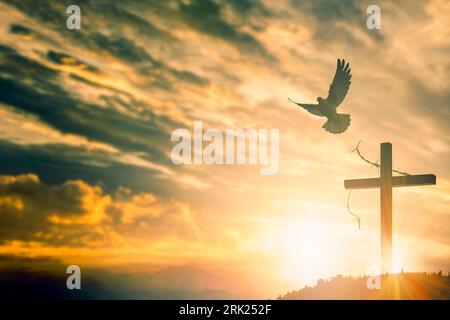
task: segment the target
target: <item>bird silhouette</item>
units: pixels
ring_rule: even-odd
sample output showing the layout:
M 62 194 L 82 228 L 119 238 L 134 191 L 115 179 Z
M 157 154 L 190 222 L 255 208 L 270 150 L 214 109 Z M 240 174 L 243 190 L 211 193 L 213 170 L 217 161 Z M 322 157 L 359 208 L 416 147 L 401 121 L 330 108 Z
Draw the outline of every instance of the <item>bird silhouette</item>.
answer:
M 322 127 L 327 131 L 335 134 L 344 132 L 349 127 L 351 119 L 349 114 L 341 114 L 337 113 L 336 109 L 343 101 L 349 89 L 351 82 L 351 70 L 348 63 L 343 60 L 338 59 L 336 71 L 334 78 L 330 86 L 327 99 L 320 97 L 317 98 L 318 104 L 305 104 L 296 102 L 288 98 L 290 101 L 305 109 L 309 112 L 317 116 L 326 117 L 327 121 Z

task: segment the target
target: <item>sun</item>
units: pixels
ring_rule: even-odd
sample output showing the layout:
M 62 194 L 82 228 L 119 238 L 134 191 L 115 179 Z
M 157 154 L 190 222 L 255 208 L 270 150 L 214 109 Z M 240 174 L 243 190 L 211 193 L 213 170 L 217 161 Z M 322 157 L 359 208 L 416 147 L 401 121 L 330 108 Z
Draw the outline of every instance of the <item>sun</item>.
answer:
M 399 273 L 403 270 L 405 263 L 403 255 L 399 253 L 395 253 L 397 254 L 393 254 L 392 261 L 392 273 Z
M 333 252 L 330 241 L 327 235 L 328 226 L 320 221 L 310 220 L 300 220 L 296 222 L 291 221 L 281 230 L 278 231 L 275 249 L 280 272 L 286 280 L 298 283 L 308 281 L 315 281 L 320 274 L 328 273 L 330 269 L 330 252 Z

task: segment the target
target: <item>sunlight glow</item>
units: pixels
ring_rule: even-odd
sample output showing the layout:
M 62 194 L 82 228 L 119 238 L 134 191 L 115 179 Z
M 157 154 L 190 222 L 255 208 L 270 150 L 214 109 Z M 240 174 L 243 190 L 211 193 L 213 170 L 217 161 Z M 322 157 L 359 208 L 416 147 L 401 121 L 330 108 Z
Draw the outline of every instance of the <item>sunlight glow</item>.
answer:
M 290 221 L 282 230 L 279 230 L 275 239 L 277 239 L 277 251 L 279 252 L 280 270 L 282 274 L 288 281 L 299 282 L 310 281 L 320 274 L 326 273 L 330 266 L 330 253 L 335 251 L 330 248 L 330 243 L 327 236 L 327 225 L 319 221 L 311 220 Z M 308 277 L 313 273 L 313 278 Z M 304 275 L 308 275 L 307 280 Z

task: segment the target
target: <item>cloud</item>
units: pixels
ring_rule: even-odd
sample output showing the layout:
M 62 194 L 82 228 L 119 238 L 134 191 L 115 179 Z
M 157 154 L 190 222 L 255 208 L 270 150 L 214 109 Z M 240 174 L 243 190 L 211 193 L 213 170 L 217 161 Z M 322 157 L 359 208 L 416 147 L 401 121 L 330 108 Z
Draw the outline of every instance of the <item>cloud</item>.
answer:
M 98 150 L 91 150 L 81 147 L 68 146 L 60 143 L 46 144 L 17 144 L 9 142 L 0 139 L 0 144 L 3 151 L 0 155 L 0 162 L 2 166 L 2 173 L 9 174 L 18 174 L 30 172 L 35 172 L 47 183 L 54 184 L 58 184 L 70 179 L 81 179 L 93 184 L 101 183 L 106 190 L 111 191 L 116 189 L 120 186 L 125 186 L 134 190 L 138 190 L 143 191 L 156 188 L 154 184 L 148 182 L 160 183 L 162 194 L 167 186 L 168 182 L 161 181 L 158 177 L 158 172 L 125 163 L 121 163 L 115 154 Z
M 254 36 L 247 32 L 240 31 L 237 27 L 232 24 L 225 21 L 222 15 L 223 6 L 212 0 L 194 0 L 186 3 L 180 2 L 179 7 L 179 14 L 183 21 L 196 30 L 205 34 L 219 38 L 229 42 L 245 52 L 258 53 L 264 57 L 272 60 L 276 60 L 258 40 Z M 230 4 L 236 11 L 243 8 L 247 12 L 254 8 L 247 0 L 238 5 L 235 1 Z M 262 6 L 257 7 L 262 8 Z
M 50 244 L 54 246 L 62 245 L 69 246 L 104 246 L 113 247 L 121 242 L 121 238 L 126 238 L 130 241 L 136 240 L 147 241 L 155 240 L 160 241 L 173 237 L 189 240 L 196 240 L 199 236 L 195 214 L 186 206 L 174 201 L 162 201 L 151 193 L 132 194 L 130 190 L 121 188 L 113 195 L 105 194 L 101 187 L 88 184 L 80 180 L 69 180 L 57 185 L 48 185 L 40 181 L 39 177 L 34 174 L 24 174 L 16 176 L 0 176 L 0 240 L 4 242 L 8 240 L 31 241 Z
M 168 41 L 172 42 L 178 40 L 170 34 L 171 33 L 157 26 L 147 19 L 141 17 L 142 11 L 141 13 L 139 7 L 136 8 L 136 4 L 144 6 L 144 7 L 149 5 L 147 3 L 132 1 L 128 3 L 113 2 L 93 1 L 85 0 L 78 3 L 87 12 L 95 12 L 95 16 L 103 15 L 106 19 L 103 20 L 109 25 L 109 29 L 117 28 L 118 26 L 117 20 L 120 20 L 120 25 L 131 27 L 139 37 L 144 37 L 149 39 L 152 41 Z M 88 16 L 87 25 L 91 25 L 95 24 L 95 18 L 89 18 Z
M 7 1 L 1 1 L 8 3 L 6 4 L 14 6 L 18 9 L 24 12 L 29 16 L 38 18 L 43 21 L 50 25 L 56 26 L 60 25 L 61 21 L 61 13 L 64 13 L 66 8 L 62 3 L 57 3 L 49 1 L 42 2 L 42 5 L 34 5 L 33 1 L 27 0 L 23 1 L 17 0 L 9 0 Z
M 411 105 L 417 110 L 424 119 L 429 119 L 444 132 L 449 130 L 450 122 L 450 111 L 448 107 L 450 102 L 450 92 L 434 92 L 425 87 L 424 84 L 414 81 L 410 81 L 409 86 L 412 90 L 410 101 Z M 443 139 L 448 138 L 444 136 Z
M 51 61 L 57 64 L 61 65 L 79 67 L 90 72 L 94 72 L 95 73 L 99 71 L 96 67 L 89 65 L 88 65 L 84 62 L 68 54 L 63 53 L 54 51 L 50 49 L 47 53 L 47 58 Z
M 0 233 L 2 241 L 17 239 L 28 241 L 35 240 L 42 238 L 46 241 L 52 241 L 56 243 L 71 241 L 67 233 L 55 234 L 55 226 L 69 221 L 76 225 L 96 225 L 107 219 L 105 208 L 110 201 L 110 197 L 102 195 L 100 188 L 90 186 L 80 181 L 69 181 L 59 186 L 49 186 L 42 184 L 35 174 L 16 176 L 0 176 L 0 183 L 1 229 Z
M 221 2 L 224 4 L 232 7 L 236 14 L 245 15 L 243 16 L 253 15 L 266 17 L 271 15 L 270 11 L 265 7 L 261 1 L 257 0 L 226 0 Z
M 32 31 L 26 27 L 19 24 L 11 24 L 10 27 L 10 31 L 11 33 L 24 36 L 32 34 Z
M 139 118 L 119 111 L 115 109 L 106 109 L 101 106 L 81 101 L 71 93 L 58 84 L 60 77 L 60 73 L 48 68 L 41 64 L 21 56 L 13 49 L 3 46 L 0 49 L 0 57 L 5 60 L 6 65 L 0 69 L 0 88 L 0 101 L 14 108 L 37 115 L 43 121 L 62 132 L 76 134 L 84 136 L 91 140 L 101 141 L 124 150 L 146 153 L 148 157 L 159 162 L 169 162 L 162 148 L 167 148 L 167 144 L 159 142 L 165 140 L 169 135 L 166 126 L 174 127 L 177 125 L 168 118 L 156 116 L 148 109 L 142 111 Z M 54 53 L 50 55 L 53 59 L 60 59 L 65 56 Z M 26 79 L 33 79 L 31 83 Z
M 342 1 L 324 0 L 307 1 L 297 0 L 291 0 L 292 7 L 303 15 L 306 21 L 310 21 L 314 26 L 314 35 L 316 40 L 320 41 L 322 46 L 325 42 L 336 41 L 354 45 L 360 45 L 359 41 L 352 29 L 364 31 L 366 35 L 372 38 L 372 40 L 379 42 L 383 41 L 383 34 L 379 31 L 368 30 L 366 27 L 366 20 L 368 16 L 366 12 L 367 7 L 373 3 L 369 1 L 341 0 Z M 314 19 L 311 21 L 311 16 Z
M 157 74 L 161 82 L 170 88 L 171 76 L 177 80 L 190 82 L 197 85 L 205 85 L 209 81 L 200 76 L 185 70 L 179 70 L 169 67 L 163 62 L 156 59 L 145 49 L 135 43 L 135 39 L 146 39 L 153 42 L 158 41 L 172 43 L 177 40 L 167 32 L 153 25 L 150 21 L 140 18 L 138 14 L 131 12 L 127 5 L 114 3 L 103 3 L 99 1 L 82 1 L 78 4 L 82 9 L 83 33 L 71 32 L 59 27 L 60 21 L 49 19 L 49 16 L 54 16 L 58 10 L 65 13 L 65 8 L 48 0 L 47 6 L 50 12 L 43 12 L 39 9 L 35 10 L 32 3 L 25 7 L 22 3 L 10 3 L 29 14 L 30 18 L 42 19 L 47 27 L 50 26 L 79 45 L 89 48 L 98 52 L 106 51 L 123 62 L 136 66 L 136 71 L 141 72 L 145 75 Z M 18 34 L 15 30 L 24 30 L 25 27 L 14 24 L 10 26 L 10 32 Z M 49 50 L 48 57 L 54 61 L 55 53 Z M 135 36 L 128 33 L 122 25 L 130 26 L 126 30 L 133 30 Z M 123 22 L 119 25 L 115 22 L 118 18 Z M 101 33 L 97 30 L 106 30 L 106 33 Z M 105 19 L 97 19 L 102 15 Z M 123 32 L 116 32 L 119 28 Z M 115 30 L 115 32 L 108 32 L 108 30 Z M 83 13 L 90 13 L 85 15 Z
M 138 46 L 128 39 L 111 35 L 106 35 L 99 33 L 93 33 L 91 36 L 97 50 L 103 50 L 108 52 L 122 61 L 124 61 L 136 67 L 137 71 L 146 76 L 152 75 L 156 75 L 160 78 L 154 84 L 164 83 L 163 88 L 169 89 L 172 87 L 170 83 L 170 77 L 172 77 L 176 80 L 189 82 L 196 85 L 202 86 L 208 84 L 208 80 L 188 71 L 179 70 L 169 67 L 164 63 L 155 59 L 142 47 Z

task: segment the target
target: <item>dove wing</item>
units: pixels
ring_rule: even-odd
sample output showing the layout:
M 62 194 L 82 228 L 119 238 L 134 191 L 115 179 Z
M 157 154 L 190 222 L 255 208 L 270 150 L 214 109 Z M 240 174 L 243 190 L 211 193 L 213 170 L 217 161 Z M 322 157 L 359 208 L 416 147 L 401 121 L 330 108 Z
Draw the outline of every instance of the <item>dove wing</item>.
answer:
M 318 104 L 308 104 L 298 103 L 294 101 L 289 98 L 288 98 L 292 103 L 296 104 L 301 107 L 305 109 L 309 112 L 315 115 L 320 116 L 324 116 L 318 109 Z
M 349 89 L 351 82 L 351 70 L 348 62 L 346 65 L 345 60 L 338 59 L 337 64 L 336 72 L 333 80 L 330 86 L 328 97 L 326 99 L 329 104 L 335 108 L 337 108 L 341 104 L 345 97 Z

